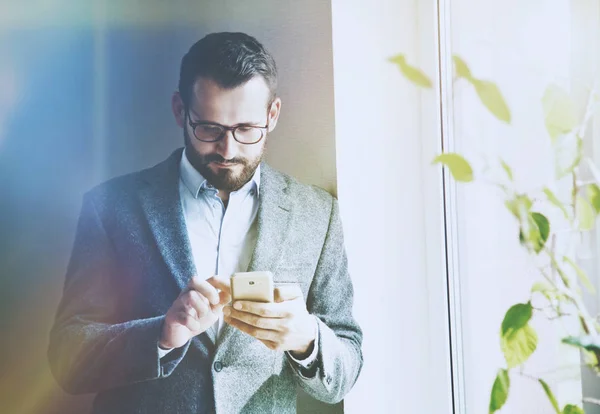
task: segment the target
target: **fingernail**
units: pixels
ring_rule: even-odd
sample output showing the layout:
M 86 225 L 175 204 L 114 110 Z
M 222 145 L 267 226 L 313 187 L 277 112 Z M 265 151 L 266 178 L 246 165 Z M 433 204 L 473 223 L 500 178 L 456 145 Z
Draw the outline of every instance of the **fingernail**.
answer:
M 242 307 L 241 303 L 237 302 L 235 302 L 233 307 L 238 310 L 240 310 Z

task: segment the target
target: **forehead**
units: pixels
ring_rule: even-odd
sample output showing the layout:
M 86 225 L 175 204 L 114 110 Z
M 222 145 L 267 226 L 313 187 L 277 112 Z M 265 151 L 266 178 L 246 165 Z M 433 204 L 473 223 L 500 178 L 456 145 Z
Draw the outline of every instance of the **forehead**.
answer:
M 270 92 L 265 80 L 259 76 L 255 76 L 247 82 L 233 89 L 224 89 L 211 79 L 203 78 L 198 78 L 195 83 L 193 89 L 191 106 L 196 115 L 205 120 L 226 124 L 232 124 L 251 121 L 262 121 L 266 118 L 267 108 Z

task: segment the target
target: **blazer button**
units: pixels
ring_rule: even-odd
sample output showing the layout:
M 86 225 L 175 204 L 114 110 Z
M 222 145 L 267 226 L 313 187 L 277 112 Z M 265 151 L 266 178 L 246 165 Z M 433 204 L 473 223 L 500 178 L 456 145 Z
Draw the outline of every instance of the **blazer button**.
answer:
M 216 361 L 214 364 L 214 368 L 216 372 L 220 372 L 222 370 L 223 366 L 223 365 L 220 361 Z

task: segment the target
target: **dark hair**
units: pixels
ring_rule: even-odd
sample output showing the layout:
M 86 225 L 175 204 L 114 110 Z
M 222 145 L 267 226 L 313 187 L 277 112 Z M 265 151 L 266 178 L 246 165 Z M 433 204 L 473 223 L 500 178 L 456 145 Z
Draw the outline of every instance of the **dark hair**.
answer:
M 269 103 L 275 98 L 277 85 L 277 68 L 273 58 L 255 38 L 244 33 L 221 32 L 209 34 L 195 43 L 183 58 L 181 63 L 179 85 L 179 91 L 185 105 L 189 107 L 191 101 L 193 86 L 198 77 L 205 77 L 214 81 L 223 88 L 230 89 L 241 85 L 258 75 L 262 76 L 266 82 L 271 92 Z

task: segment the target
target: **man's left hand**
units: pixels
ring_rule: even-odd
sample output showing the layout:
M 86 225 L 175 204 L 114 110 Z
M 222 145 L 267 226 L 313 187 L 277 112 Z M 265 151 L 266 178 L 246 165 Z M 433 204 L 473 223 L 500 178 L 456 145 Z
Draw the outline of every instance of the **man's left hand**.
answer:
M 290 351 L 295 358 L 302 359 L 308 357 L 313 348 L 317 330 L 316 319 L 308 313 L 300 288 L 296 285 L 288 285 L 275 288 L 275 303 L 262 303 L 242 300 L 234 302 L 233 307 L 228 306 L 224 308 L 224 321 L 259 340 L 270 349 L 280 351 Z

